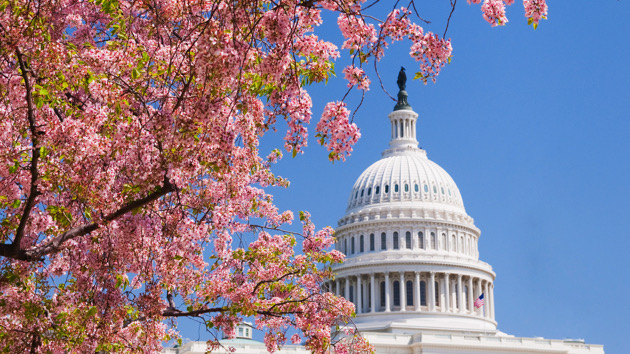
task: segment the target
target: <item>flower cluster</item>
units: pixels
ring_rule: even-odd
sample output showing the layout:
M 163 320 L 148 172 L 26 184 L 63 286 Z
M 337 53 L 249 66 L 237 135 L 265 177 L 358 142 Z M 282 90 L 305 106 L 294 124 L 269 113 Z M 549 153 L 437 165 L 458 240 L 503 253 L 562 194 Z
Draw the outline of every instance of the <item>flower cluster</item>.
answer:
M 542 19 L 547 19 L 548 7 L 545 0 L 523 0 L 524 5 L 525 9 L 525 17 L 528 18 L 528 22 L 537 26 L 541 18 Z
M 368 91 L 371 82 L 367 77 L 364 70 L 360 68 L 353 66 L 348 66 L 343 69 L 344 76 L 347 81 L 348 79 L 348 87 L 352 87 L 356 85 L 358 89 Z
M 320 139 L 320 144 L 326 146 L 329 152 L 329 159 L 332 161 L 341 159 L 343 162 L 352 150 L 352 145 L 360 138 L 359 128 L 353 123 L 349 122 L 349 117 L 350 111 L 346 108 L 346 104 L 342 102 L 330 102 L 325 107 L 321 118 L 316 127 L 317 135 Z
M 501 25 L 505 25 L 508 21 L 506 17 L 505 5 L 504 0 L 485 0 L 481 8 L 483 14 L 483 18 L 493 26 Z
M 435 34 L 430 32 L 423 35 L 412 37 L 413 44 L 411 47 L 410 55 L 418 61 L 420 61 L 420 72 L 416 74 L 416 78 L 422 79 L 425 85 L 430 78 L 434 82 L 442 67 L 449 62 L 452 54 L 452 48 L 450 40 L 441 39 Z

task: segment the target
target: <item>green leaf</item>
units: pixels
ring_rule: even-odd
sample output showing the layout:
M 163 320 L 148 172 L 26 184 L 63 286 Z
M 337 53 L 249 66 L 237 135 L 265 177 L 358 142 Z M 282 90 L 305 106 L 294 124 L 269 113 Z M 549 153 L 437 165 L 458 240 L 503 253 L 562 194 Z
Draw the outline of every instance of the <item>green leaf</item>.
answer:
M 12 204 L 12 206 L 15 210 L 16 209 L 21 205 L 21 201 L 20 199 L 16 199 Z
M 88 311 L 87 314 L 88 317 L 92 317 L 96 315 L 97 311 L 97 310 L 96 306 L 91 306 Z
M 17 161 L 15 161 L 15 164 L 13 166 L 9 167 L 9 173 L 13 174 L 14 173 L 16 172 L 19 166 Z
M 135 79 L 139 78 L 140 74 L 140 71 L 136 68 L 134 68 L 131 73 L 131 78 L 135 80 Z
M 534 23 L 533 26 L 535 30 L 537 29 L 538 25 L 538 23 Z
M 38 109 L 42 108 L 42 107 L 44 103 L 43 99 L 39 96 L 35 96 L 33 99 L 34 99 L 35 104 Z
M 416 72 L 413 78 L 413 80 L 418 80 L 416 79 L 424 78 L 424 75 L 420 72 Z
M 533 18 L 531 17 L 529 18 L 528 19 L 527 24 L 530 25 L 533 23 Z

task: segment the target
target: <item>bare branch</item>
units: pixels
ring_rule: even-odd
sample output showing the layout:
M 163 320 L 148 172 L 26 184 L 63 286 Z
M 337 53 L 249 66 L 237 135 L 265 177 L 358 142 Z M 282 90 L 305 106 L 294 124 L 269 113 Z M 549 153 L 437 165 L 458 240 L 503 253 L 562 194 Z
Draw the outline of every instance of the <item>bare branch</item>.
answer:
M 25 230 L 26 224 L 29 218 L 32 209 L 35 205 L 35 200 L 37 196 L 41 194 L 37 188 L 37 180 L 39 175 L 38 166 L 40 151 L 35 120 L 35 116 L 32 99 L 32 87 L 31 87 L 27 68 L 22 54 L 19 49 L 16 49 L 16 54 L 20 68 L 20 72 L 25 84 L 27 108 L 27 118 L 29 123 L 29 127 L 31 135 L 32 147 L 32 154 L 30 170 L 31 174 L 30 189 L 29 195 L 24 206 L 23 212 L 12 244 L 15 249 L 19 249 Z
M 163 186 L 159 188 L 145 197 L 131 202 L 125 205 L 116 211 L 103 217 L 102 223 L 98 223 L 94 222 L 75 227 L 54 238 L 46 244 L 26 250 L 20 248 L 15 242 L 12 244 L 0 244 L 0 256 L 27 261 L 37 261 L 41 260 L 43 256 L 54 253 L 59 252 L 63 244 L 67 241 L 85 235 L 98 229 L 105 223 L 110 222 L 119 218 L 135 209 L 146 205 L 154 201 L 167 194 L 176 190 L 176 186 L 174 185 L 165 177 Z
M 446 38 L 446 34 L 450 23 L 451 18 L 455 10 L 457 0 L 451 0 L 451 4 L 452 8 L 448 17 L 446 27 L 443 36 L 443 38 Z

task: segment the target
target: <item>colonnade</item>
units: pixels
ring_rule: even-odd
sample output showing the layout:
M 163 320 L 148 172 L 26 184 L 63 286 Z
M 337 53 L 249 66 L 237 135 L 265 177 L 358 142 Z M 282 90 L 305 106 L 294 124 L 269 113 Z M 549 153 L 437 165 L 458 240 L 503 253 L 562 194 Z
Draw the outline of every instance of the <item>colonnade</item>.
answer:
M 374 272 L 337 278 L 333 281 L 327 281 L 328 290 L 354 303 L 357 315 L 366 313 L 387 312 L 404 312 L 408 311 L 453 313 L 479 316 L 491 320 L 495 320 L 493 283 L 485 279 L 456 273 L 442 272 L 402 271 L 398 272 Z M 485 305 L 479 308 L 474 307 L 474 302 L 483 292 Z
M 416 140 L 416 128 L 415 126 L 416 122 L 416 118 L 409 116 L 406 118 L 397 118 L 392 120 L 392 126 L 391 124 L 392 131 L 392 135 L 391 133 L 392 140 L 401 139 L 409 139 Z

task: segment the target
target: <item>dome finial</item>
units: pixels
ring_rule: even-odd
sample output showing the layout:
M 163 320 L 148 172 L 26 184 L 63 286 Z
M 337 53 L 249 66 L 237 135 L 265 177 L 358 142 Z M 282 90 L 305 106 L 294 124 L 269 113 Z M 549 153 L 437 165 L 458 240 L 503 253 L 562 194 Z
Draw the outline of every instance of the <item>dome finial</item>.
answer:
M 397 84 L 399 88 L 398 97 L 397 103 L 394 108 L 394 111 L 406 109 L 411 111 L 412 107 L 408 104 L 407 99 L 408 96 L 406 90 L 405 92 L 406 87 L 406 83 L 407 79 L 405 69 L 402 65 L 398 75 Z

